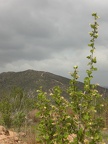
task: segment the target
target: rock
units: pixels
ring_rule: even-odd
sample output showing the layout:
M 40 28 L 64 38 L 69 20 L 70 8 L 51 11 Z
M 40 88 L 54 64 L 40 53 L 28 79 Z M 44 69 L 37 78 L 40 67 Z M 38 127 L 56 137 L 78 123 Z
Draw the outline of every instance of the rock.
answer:
M 0 126 L 0 144 L 26 144 L 28 143 L 24 143 L 21 139 L 20 141 L 19 137 L 18 133 L 17 133 L 13 131 L 7 130 L 5 127 L 1 126 Z M 25 133 L 21 132 L 20 133 L 20 134 L 23 138 L 25 135 Z
M 25 137 L 27 135 L 23 132 L 19 132 L 19 136 L 21 137 Z
M 0 132 L 4 132 L 6 130 L 5 127 L 4 127 L 0 125 Z
M 10 135 L 9 132 L 5 127 L 1 126 L 0 127 L 0 135 L 5 135 L 9 136 Z
M 19 138 L 18 137 L 14 137 L 14 141 L 17 142 L 19 141 Z
M 5 135 L 9 136 L 10 134 L 8 130 L 6 128 Z

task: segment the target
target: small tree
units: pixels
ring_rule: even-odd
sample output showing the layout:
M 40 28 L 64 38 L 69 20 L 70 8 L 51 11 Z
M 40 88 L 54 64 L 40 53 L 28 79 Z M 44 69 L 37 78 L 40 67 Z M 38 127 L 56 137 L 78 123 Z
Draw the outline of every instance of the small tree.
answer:
M 74 66 L 74 71 L 75 72 L 71 73 L 72 79 L 70 82 L 70 85 L 68 89 L 68 94 L 70 98 L 69 100 L 64 99 L 61 95 L 62 95 L 61 90 L 59 87 L 55 87 L 52 92 L 51 95 L 51 99 L 47 99 L 46 93 L 42 92 L 42 90 L 39 90 L 38 99 L 38 103 L 39 115 L 41 119 L 39 126 L 40 135 L 41 137 L 40 138 L 42 143 L 51 144 L 66 144 L 70 143 L 75 144 L 98 144 L 103 141 L 102 140 L 101 134 L 102 120 L 99 116 L 96 115 L 97 111 L 97 105 L 98 105 L 98 109 L 101 108 L 101 105 L 97 104 L 101 96 L 98 92 L 96 88 L 96 85 L 91 83 L 91 81 L 93 78 L 93 71 L 96 71 L 97 69 L 94 65 L 96 62 L 96 57 L 94 57 L 95 45 L 95 39 L 97 39 L 98 35 L 98 25 L 97 21 L 98 17 L 96 13 L 91 14 L 94 18 L 94 24 L 91 24 L 92 32 L 90 32 L 91 40 L 90 39 L 90 44 L 88 45 L 91 49 L 90 50 L 90 55 L 86 57 L 89 61 L 88 66 L 89 64 L 89 68 L 90 69 L 86 70 L 87 75 L 84 79 L 84 88 L 83 90 L 79 90 L 77 86 L 78 74 L 78 66 Z M 72 112 L 70 115 L 67 111 L 68 107 Z M 69 136 L 71 136 L 71 140 L 70 141 Z
M 95 40 L 98 36 L 98 24 L 96 20 L 98 19 L 98 17 L 96 13 L 91 14 L 94 18 L 94 24 L 92 24 L 90 25 L 93 30 L 90 32 L 90 36 L 93 38 L 90 40 L 90 44 L 87 45 L 90 47 L 91 47 L 89 56 L 87 56 L 87 59 L 89 59 L 89 63 L 87 64 L 91 67 L 87 70 L 86 69 L 87 76 L 84 80 L 84 91 L 81 91 L 77 89 L 78 70 L 77 71 L 78 67 L 76 65 L 74 68 L 74 73 L 73 73 L 70 75 L 74 78 L 71 81 L 71 85 L 69 89 L 69 93 L 71 98 L 72 104 L 72 108 L 74 112 L 78 115 L 78 127 L 75 133 L 77 134 L 76 140 L 77 144 L 79 142 L 85 143 L 84 142 L 86 139 L 89 140 L 89 143 L 93 143 L 93 144 L 97 143 L 101 141 L 101 137 L 100 133 L 101 127 L 102 119 L 96 115 L 97 111 L 97 105 L 99 110 L 101 107 L 101 103 L 99 107 L 98 98 L 99 100 L 101 96 L 98 92 L 96 88 L 96 85 L 91 83 L 91 81 L 93 78 L 93 71 L 96 71 L 97 69 L 94 65 L 96 62 L 96 57 L 94 57 L 95 45 L 94 46 Z

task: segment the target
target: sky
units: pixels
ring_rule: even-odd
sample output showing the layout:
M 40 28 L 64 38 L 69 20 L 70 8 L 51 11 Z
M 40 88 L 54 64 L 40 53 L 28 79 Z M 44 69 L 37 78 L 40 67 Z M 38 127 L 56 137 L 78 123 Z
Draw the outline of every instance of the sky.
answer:
M 96 47 L 96 51 L 94 55 L 97 57 L 97 62 L 96 66 L 99 70 L 96 72 L 94 72 L 94 76 L 93 83 L 99 83 L 100 86 L 108 87 L 108 25 L 108 0 L 46 0 L 0 0 L 0 73 L 5 72 L 12 71 L 16 72 L 20 71 L 24 71 L 28 69 L 33 69 L 33 70 L 50 72 L 59 75 L 66 77 L 71 78 L 69 73 L 73 71 L 73 66 L 78 64 L 79 70 L 79 74 L 80 76 L 79 81 L 83 81 L 83 80 L 86 75 L 86 69 L 88 69 L 87 63 L 89 62 L 86 56 L 90 55 L 89 51 L 90 49 L 88 46 L 90 39 L 89 33 L 91 30 L 89 23 L 93 23 L 93 18 L 91 15 L 94 11 L 101 17 L 98 21 L 99 25 L 99 37 L 96 41 L 95 45 Z

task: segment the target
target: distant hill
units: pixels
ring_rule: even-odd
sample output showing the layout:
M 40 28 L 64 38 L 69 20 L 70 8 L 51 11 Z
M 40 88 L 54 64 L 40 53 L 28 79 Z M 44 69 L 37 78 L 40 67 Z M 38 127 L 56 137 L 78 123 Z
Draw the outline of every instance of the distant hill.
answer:
M 20 87 L 24 89 L 24 91 L 28 92 L 33 92 L 40 88 L 40 86 L 42 86 L 44 91 L 49 92 L 51 91 L 54 86 L 60 86 L 63 91 L 63 96 L 67 96 L 66 92 L 65 92 L 69 85 L 69 83 L 70 79 L 57 75 L 47 72 L 42 71 L 26 70 L 27 71 L 15 72 L 4 72 L 0 74 L 0 95 L 3 95 L 4 93 L 4 92 L 9 94 L 9 93 L 13 87 Z M 99 92 L 104 96 L 108 96 L 108 88 L 98 87 Z M 79 82 L 78 83 L 79 90 L 83 88 L 83 83 Z

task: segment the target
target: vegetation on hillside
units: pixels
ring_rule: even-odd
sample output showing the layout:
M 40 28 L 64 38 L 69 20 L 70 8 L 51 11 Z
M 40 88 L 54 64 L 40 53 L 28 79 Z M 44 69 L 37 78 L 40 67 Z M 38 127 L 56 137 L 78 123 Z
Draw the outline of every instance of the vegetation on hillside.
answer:
M 32 97 L 33 95 L 37 95 L 36 92 L 36 90 L 40 88 L 41 85 L 43 90 L 44 91 L 49 92 L 54 86 L 59 85 L 62 90 L 63 96 L 66 96 L 66 90 L 69 86 L 70 79 L 57 75 L 47 72 L 41 71 L 29 70 L 25 70 L 27 71 L 17 72 L 9 72 L 1 73 L 0 76 L 0 98 L 5 95 L 10 95 L 11 92 L 14 87 L 19 87 L 23 89 L 24 93 L 25 93 Z M 105 98 L 108 94 L 108 89 L 98 86 L 97 88 L 99 92 L 105 96 Z M 77 84 L 79 89 L 82 90 L 84 86 L 82 85 L 84 84 L 78 81 Z
M 33 99 L 24 93 L 22 89 L 20 88 L 15 88 L 11 91 L 10 95 L 3 95 L 5 96 L 1 99 L 0 104 L 0 124 L 1 124 L 7 127 L 8 128 L 13 127 L 18 128 L 19 131 L 22 125 L 23 126 L 24 123 L 26 119 L 25 119 L 28 112 L 36 107 L 36 101 L 37 103 L 35 96 Z

